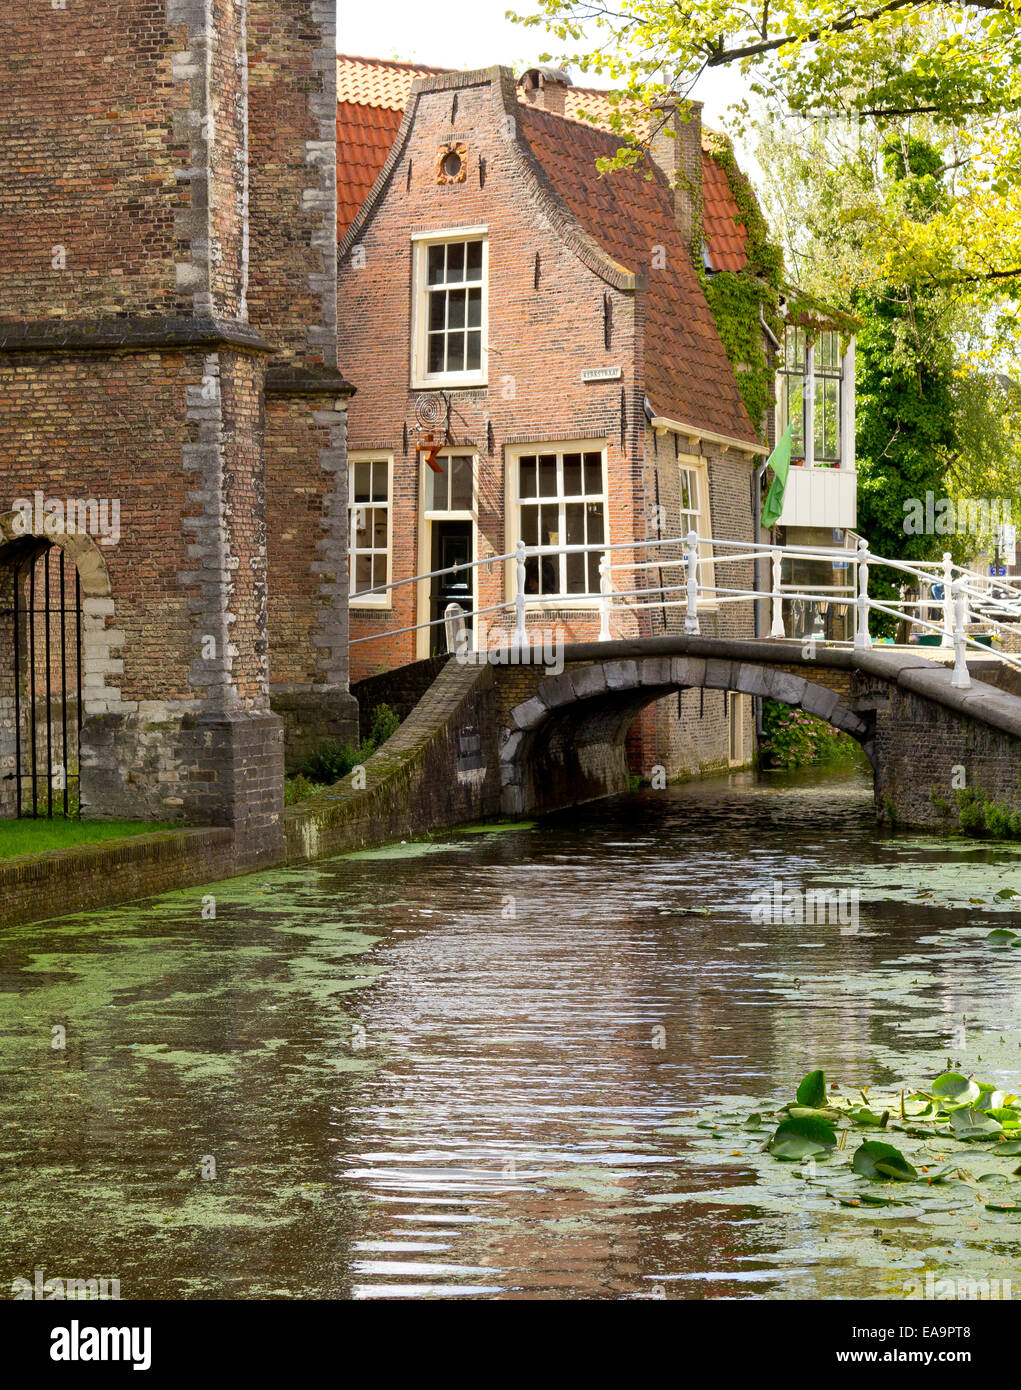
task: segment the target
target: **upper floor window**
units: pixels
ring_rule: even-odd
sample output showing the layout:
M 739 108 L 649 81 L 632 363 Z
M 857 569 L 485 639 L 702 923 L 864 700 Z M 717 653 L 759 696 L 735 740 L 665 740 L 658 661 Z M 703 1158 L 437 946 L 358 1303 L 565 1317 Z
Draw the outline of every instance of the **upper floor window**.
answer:
M 349 543 L 351 603 L 356 606 L 391 606 L 391 596 L 388 590 L 378 593 L 365 592 L 389 583 L 391 542 L 390 514 L 391 508 L 391 458 L 387 455 L 355 455 L 349 460 Z
M 539 453 L 521 454 L 517 460 L 518 478 L 519 534 L 526 547 L 599 546 L 606 542 L 604 455 L 602 450 L 552 446 Z M 600 585 L 599 567 L 602 551 L 590 551 L 526 558 L 526 592 L 542 598 L 599 595 Z
M 415 386 L 485 384 L 487 377 L 487 239 L 483 231 L 467 231 L 458 235 L 416 240 L 414 262 L 414 316 L 412 354 L 412 381 Z
M 784 432 L 789 424 L 793 424 L 792 435 L 792 458 L 804 460 L 805 454 L 804 407 L 804 392 L 807 355 L 804 329 L 787 325 L 784 336 L 783 359 L 780 374 L 778 394 L 779 418 L 777 424 L 778 437 Z
M 804 329 L 789 324 L 785 331 L 777 389 L 777 436 L 792 424 L 792 459 L 796 462 L 810 462 L 828 466 L 841 465 L 843 449 L 841 420 L 843 407 L 844 361 L 839 332 L 825 330 L 809 340 Z
M 813 354 L 814 396 L 814 457 L 816 461 L 839 463 L 841 458 L 840 418 L 841 411 L 842 365 L 839 336 L 836 332 L 823 332 L 815 341 Z

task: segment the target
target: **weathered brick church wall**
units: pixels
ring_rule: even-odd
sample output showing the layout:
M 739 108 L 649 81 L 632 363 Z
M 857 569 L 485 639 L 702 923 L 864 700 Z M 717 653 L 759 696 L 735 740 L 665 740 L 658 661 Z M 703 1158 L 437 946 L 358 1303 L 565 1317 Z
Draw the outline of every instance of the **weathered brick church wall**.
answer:
M 278 302 L 294 306 L 290 318 L 267 307 L 265 285 L 281 271 L 276 262 L 253 284 L 254 252 L 270 253 L 269 221 L 281 249 L 296 235 L 286 209 L 274 210 L 273 160 L 259 189 L 258 215 L 250 218 L 249 103 L 250 19 L 286 39 L 271 61 L 287 64 L 298 32 L 305 52 L 321 46 L 327 6 L 315 0 L 246 4 L 246 0 L 154 0 L 86 5 L 69 0 L 65 8 L 5 6 L 0 18 L 5 83 L 0 94 L 0 437 L 0 515 L 4 539 L 14 539 L 9 516 L 17 500 L 34 496 L 117 499 L 121 534 L 116 544 L 54 534 L 87 573 L 82 798 L 89 814 L 210 821 L 234 825 L 242 857 L 279 853 L 283 728 L 269 706 L 269 590 L 264 463 L 267 360 L 273 345 L 262 332 L 310 338 L 295 284 L 285 278 Z M 320 338 L 311 359 L 332 363 L 334 299 L 327 286 L 319 298 Z M 308 162 L 307 135 L 282 118 L 277 140 L 292 169 Z M 331 418 L 305 451 L 308 468 L 317 479 L 334 424 Z M 319 182 L 314 223 L 329 238 L 331 175 Z M 267 130 L 282 84 L 273 82 L 258 119 Z M 292 79 L 309 110 L 309 67 L 301 66 Z M 249 321 L 249 297 L 258 307 L 257 324 Z
M 0 315 L 4 318 L 64 317 L 118 313 L 172 314 L 190 311 L 190 298 L 175 285 L 175 208 L 182 201 L 174 170 L 188 166 L 188 142 L 172 138 L 173 113 L 184 111 L 187 93 L 173 82 L 173 57 L 185 44 L 167 26 L 165 5 L 156 0 L 130 5 L 77 4 L 69 0 L 65 8 L 9 3 L 0 10 L 0 39 L 3 55 L 0 239 L 4 273 L 0 280 Z M 66 249 L 66 267 L 54 267 L 61 246 Z
M 272 580 L 269 605 L 270 671 L 273 705 L 286 722 L 289 746 L 327 738 L 356 738 L 358 707 L 348 693 L 346 404 L 351 388 L 337 369 L 336 36 L 334 0 L 250 0 L 248 45 L 251 230 L 250 314 L 252 321 L 277 349 L 268 370 L 265 425 L 268 554 Z

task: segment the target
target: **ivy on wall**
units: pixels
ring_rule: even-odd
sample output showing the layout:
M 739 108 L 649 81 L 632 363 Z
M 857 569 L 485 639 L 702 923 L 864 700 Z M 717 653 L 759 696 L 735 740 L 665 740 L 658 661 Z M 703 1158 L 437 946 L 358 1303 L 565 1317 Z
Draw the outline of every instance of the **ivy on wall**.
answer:
M 738 387 L 754 428 L 765 439 L 767 414 L 774 402 L 774 369 L 768 358 L 759 314 L 778 338 L 781 334 L 780 300 L 783 287 L 782 252 L 769 241 L 767 226 L 747 177 L 739 170 L 729 138 L 716 134 L 713 157 L 726 176 L 746 233 L 747 264 L 740 272 L 710 272 L 698 269 L 702 288 L 737 381 Z

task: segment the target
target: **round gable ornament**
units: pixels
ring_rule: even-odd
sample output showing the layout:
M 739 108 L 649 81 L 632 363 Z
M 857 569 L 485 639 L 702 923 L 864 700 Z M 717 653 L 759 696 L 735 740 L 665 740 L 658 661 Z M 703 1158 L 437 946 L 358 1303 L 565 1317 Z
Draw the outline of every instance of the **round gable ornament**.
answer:
M 467 162 L 468 148 L 464 142 L 442 144 L 439 148 L 436 159 L 436 184 L 441 185 L 465 182 L 467 175 Z

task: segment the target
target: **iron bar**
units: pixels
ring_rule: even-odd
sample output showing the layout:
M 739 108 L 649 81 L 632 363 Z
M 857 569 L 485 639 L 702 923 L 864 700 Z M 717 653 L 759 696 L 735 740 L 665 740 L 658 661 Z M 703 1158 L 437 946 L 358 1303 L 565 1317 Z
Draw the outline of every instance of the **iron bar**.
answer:
M 65 606 L 66 602 L 65 551 L 61 546 L 59 571 L 60 597 L 61 697 L 62 730 L 63 786 L 63 811 L 66 820 L 69 812 L 69 800 L 70 760 L 68 754 L 67 687 L 66 650 L 66 623 Z
M 35 585 L 36 556 L 30 560 L 29 575 L 29 601 L 27 617 L 29 628 L 29 697 L 32 798 L 32 816 L 37 817 L 37 776 L 36 703 Z
M 52 746 L 52 720 L 51 639 L 50 588 L 51 584 L 50 561 L 52 547 L 48 547 L 44 555 L 44 583 L 45 587 L 44 602 L 45 642 L 46 738 L 47 782 L 47 816 L 52 819 L 53 809 L 52 785 L 53 779 Z

